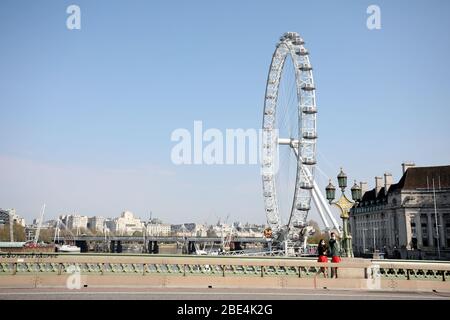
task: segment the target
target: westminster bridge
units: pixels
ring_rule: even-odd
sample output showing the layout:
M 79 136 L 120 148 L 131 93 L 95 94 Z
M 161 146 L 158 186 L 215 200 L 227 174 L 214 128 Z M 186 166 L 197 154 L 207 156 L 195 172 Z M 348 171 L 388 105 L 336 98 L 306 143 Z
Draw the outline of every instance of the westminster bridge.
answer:
M 15 288 L 21 289 L 52 288 L 72 289 L 95 288 L 151 288 L 232 288 L 258 289 L 267 288 L 284 290 L 291 289 L 309 289 L 350 290 L 396 292 L 437 292 L 443 297 L 450 297 L 450 261 L 420 261 L 377 259 L 343 258 L 340 263 L 320 263 L 313 258 L 218 256 L 206 256 L 129 254 L 83 253 L 74 254 L 64 253 L 38 253 L 28 254 L 0 253 L 0 289 Z M 338 267 L 339 277 L 332 279 L 323 277 L 319 272 L 323 268 L 329 272 L 331 267 Z

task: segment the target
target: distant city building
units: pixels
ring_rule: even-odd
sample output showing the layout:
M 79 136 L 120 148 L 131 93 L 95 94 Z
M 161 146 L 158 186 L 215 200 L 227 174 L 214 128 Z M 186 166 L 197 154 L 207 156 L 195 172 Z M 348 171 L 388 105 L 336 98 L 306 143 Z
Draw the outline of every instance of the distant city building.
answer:
M 42 225 L 43 228 L 55 228 L 57 224 L 57 220 L 52 220 L 54 219 L 45 221 L 44 222 Z
M 48 221 L 44 221 L 41 226 L 42 229 L 48 229 L 55 228 L 57 224 L 57 220 L 46 220 Z M 33 223 L 32 224 L 27 226 L 28 227 L 37 228 L 37 227 L 39 223 L 39 219 L 33 219 Z
M 266 225 L 244 224 L 240 223 L 242 222 L 235 222 L 233 225 L 233 234 L 239 237 L 262 237 Z
M 202 237 L 206 237 L 208 228 L 204 225 L 203 224 L 191 223 L 187 223 L 183 224 L 176 224 L 171 226 L 171 231 L 174 236 L 185 236 Z
M 62 227 L 69 230 L 74 230 L 87 229 L 88 220 L 88 216 L 74 215 L 61 215 L 59 218 L 62 223 Z
M 236 234 L 239 237 L 263 237 L 263 230 L 262 230 L 258 228 L 244 228 L 242 229 L 237 231 Z
M 232 225 L 225 224 L 221 223 L 217 223 L 216 225 L 210 227 L 209 232 L 212 234 L 214 234 L 219 237 L 225 236 L 231 234 L 234 229 Z
M 135 232 L 143 232 L 144 224 L 142 223 L 140 218 L 135 218 L 133 213 L 129 211 L 124 211 L 120 217 L 114 219 L 114 223 L 111 224 L 112 229 L 110 230 L 113 232 L 120 235 L 131 235 Z
M 187 227 L 183 224 L 173 224 L 175 225 L 171 225 L 171 234 L 174 236 L 183 237 L 192 236 L 192 232 L 186 228 Z
M 199 237 L 206 237 L 207 235 L 207 229 L 208 229 L 206 225 L 204 224 L 195 224 L 194 231 L 193 229 L 194 235 L 194 236 Z
M 15 210 L 13 209 L 0 209 L 0 225 L 4 225 L 9 224 L 10 220 L 12 214 L 15 214 Z
M 106 218 L 99 216 L 96 216 L 88 218 L 87 228 L 92 231 L 95 232 L 104 232 Z
M 26 240 L 29 241 L 34 240 L 36 234 L 37 228 L 38 230 L 39 219 L 33 219 L 33 223 L 25 226 L 25 232 Z M 57 220 L 48 220 L 43 222 L 41 226 L 41 230 L 47 230 L 55 228 L 57 224 Z
M 17 216 L 14 220 L 17 224 L 23 227 L 27 226 L 26 225 L 26 222 L 24 218 L 20 217 Z
M 17 215 L 15 209 L 0 209 L 0 226 L 2 225 L 9 224 L 12 216 L 13 221 L 18 224 L 24 227 L 25 227 L 25 219 Z
M 136 232 L 141 233 L 145 231 L 147 236 L 171 236 L 204 237 L 220 237 L 233 235 L 243 237 L 257 237 L 261 236 L 264 226 L 245 224 L 236 221 L 233 225 L 219 223 L 213 226 L 209 226 L 205 224 L 193 223 L 189 223 L 170 225 L 157 218 L 150 219 L 148 222 L 144 223 L 130 211 L 123 211 L 119 217 L 115 218 L 107 218 L 100 216 L 89 217 L 77 214 L 67 214 L 59 215 L 58 219 L 44 221 L 41 225 L 41 230 L 58 228 L 62 230 L 67 230 L 71 231 L 73 235 L 78 235 L 89 230 L 93 232 L 106 232 L 118 235 L 131 235 Z M 33 239 L 39 224 L 39 219 L 33 219 L 33 223 L 25 226 L 25 220 L 17 215 L 15 209 L 0 209 L 0 227 L 8 223 L 12 215 L 15 222 L 25 227 L 26 236 L 28 240 Z
M 162 221 L 158 219 L 151 219 L 148 224 L 147 222 L 146 228 L 147 234 L 149 236 L 169 236 L 171 233 L 171 225 L 162 223 Z
M 157 218 L 154 218 L 150 219 L 148 223 L 153 224 L 163 224 L 162 220 L 161 220 Z
M 369 191 L 363 192 L 362 200 L 351 210 L 350 219 L 350 227 L 352 232 L 354 252 L 360 254 L 376 250 L 385 251 L 390 257 L 413 258 L 436 258 L 438 254 L 437 247 L 439 242 L 441 257 L 450 256 L 450 166 L 422 167 L 417 167 L 413 164 L 403 163 L 403 177 L 394 185 L 391 173 L 385 173 L 384 178 L 375 176 L 375 188 Z M 361 184 L 362 189 L 366 188 L 365 184 Z M 438 228 L 436 231 L 436 219 Z

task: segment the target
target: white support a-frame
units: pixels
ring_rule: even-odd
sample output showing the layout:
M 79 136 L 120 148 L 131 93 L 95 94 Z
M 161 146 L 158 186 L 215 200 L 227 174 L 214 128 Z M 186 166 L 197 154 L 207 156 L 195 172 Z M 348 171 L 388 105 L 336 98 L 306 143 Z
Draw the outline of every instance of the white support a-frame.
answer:
M 311 190 L 312 196 L 314 203 L 325 226 L 330 231 L 330 226 L 326 217 L 330 219 L 334 227 L 339 234 L 339 236 L 342 236 L 342 232 L 340 227 L 333 215 L 331 211 L 330 207 L 328 203 L 325 199 L 318 185 L 313 178 L 312 184 L 313 182 L 313 189 Z M 291 140 L 289 145 L 290 145 L 299 161 L 302 161 L 302 159 L 299 155 L 298 148 L 298 140 Z M 312 177 L 311 173 L 307 167 L 303 166 L 302 165 L 302 169 L 307 173 L 306 177 Z

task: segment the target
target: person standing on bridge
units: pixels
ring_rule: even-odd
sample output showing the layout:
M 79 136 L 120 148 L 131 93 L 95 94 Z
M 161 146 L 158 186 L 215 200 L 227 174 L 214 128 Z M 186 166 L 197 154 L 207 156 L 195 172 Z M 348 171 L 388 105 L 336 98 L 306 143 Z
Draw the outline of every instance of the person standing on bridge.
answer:
M 331 260 L 332 263 L 338 263 L 341 261 L 340 254 L 340 246 L 338 241 L 334 232 L 330 233 L 329 248 L 330 255 L 332 259 Z M 335 277 L 335 278 L 339 277 L 337 275 L 337 267 L 332 267 L 331 270 L 331 278 Z
M 328 252 L 328 248 L 324 239 L 322 239 L 319 241 L 318 250 L 318 262 L 327 263 L 328 261 L 328 256 L 327 258 Z M 321 267 L 319 272 L 318 273 L 319 275 L 322 271 L 323 273 L 325 278 L 327 278 L 327 272 L 325 267 Z

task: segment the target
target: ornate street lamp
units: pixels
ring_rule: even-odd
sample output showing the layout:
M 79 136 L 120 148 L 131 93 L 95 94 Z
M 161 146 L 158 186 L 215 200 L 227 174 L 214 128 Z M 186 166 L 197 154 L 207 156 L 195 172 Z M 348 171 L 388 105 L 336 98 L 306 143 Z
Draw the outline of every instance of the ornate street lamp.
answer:
M 352 188 L 351 189 L 352 199 L 356 202 L 360 202 L 362 197 L 362 190 L 360 186 L 356 183 L 356 179 L 355 182 Z
M 340 187 L 343 192 L 347 186 L 347 175 L 343 172 L 342 168 L 341 168 L 339 173 L 337 177 L 338 182 L 339 186 Z
M 326 188 L 326 197 L 330 204 L 331 204 L 334 199 L 335 199 L 335 195 L 336 189 L 332 183 L 330 178 L 328 186 Z
M 345 190 L 347 186 L 347 176 L 341 168 L 341 169 L 337 177 L 339 187 L 341 190 L 341 197 L 336 201 L 334 203 L 336 188 L 332 185 L 331 180 L 326 188 L 326 197 L 330 204 L 334 204 L 342 211 L 340 216 L 343 221 L 343 245 L 344 253 L 346 257 L 353 257 L 352 242 L 352 237 L 349 232 L 348 227 L 348 222 L 350 210 L 353 206 L 355 202 L 348 199 L 345 194 Z M 351 189 L 352 199 L 357 202 L 361 200 L 361 189 L 356 183 Z

